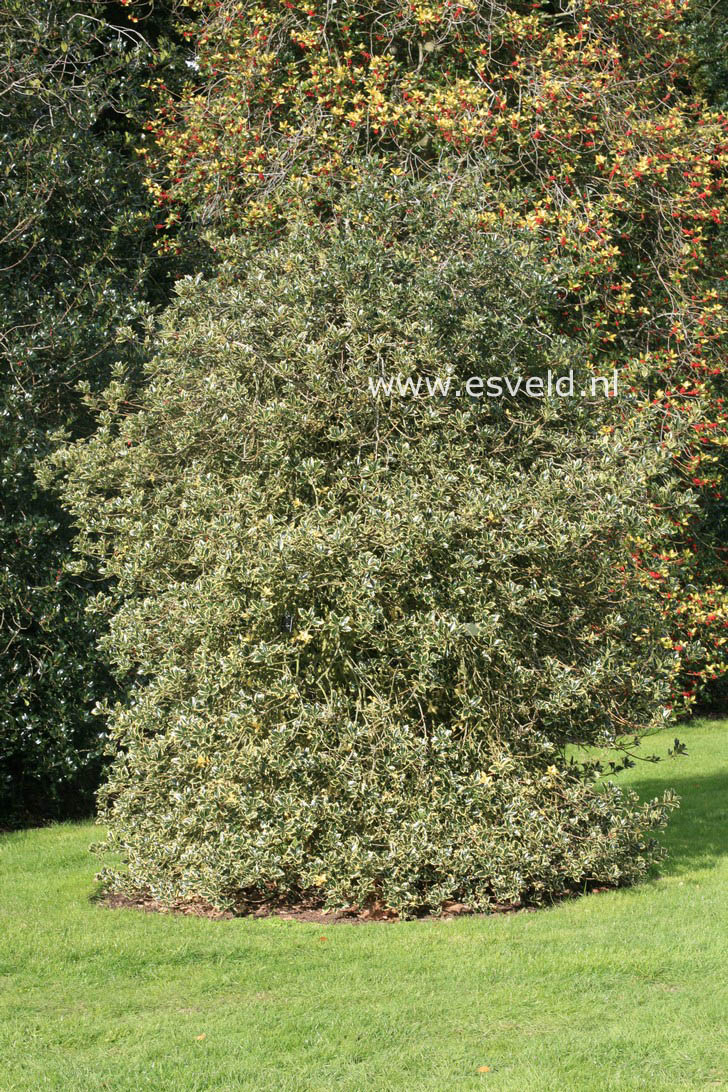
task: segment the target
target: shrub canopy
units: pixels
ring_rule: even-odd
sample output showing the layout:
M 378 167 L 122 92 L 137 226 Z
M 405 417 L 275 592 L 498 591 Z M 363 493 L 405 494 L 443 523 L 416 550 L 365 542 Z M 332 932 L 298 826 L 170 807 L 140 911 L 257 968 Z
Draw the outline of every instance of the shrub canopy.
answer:
M 380 902 L 407 914 L 458 899 L 474 907 L 544 900 L 591 882 L 625 882 L 640 874 L 651 856 L 646 831 L 664 819 L 665 803 L 640 807 L 614 786 L 596 787 L 590 770 L 566 759 L 570 743 L 615 745 L 657 720 L 675 662 L 663 629 L 627 560 L 632 536 L 664 533 L 660 511 L 645 498 L 662 496 L 666 512 L 685 506 L 669 484 L 669 450 L 649 441 L 654 426 L 643 417 L 616 428 L 613 402 L 603 397 L 408 397 L 372 395 L 371 377 L 450 377 L 457 392 L 469 376 L 545 376 L 574 370 L 577 393 L 588 377 L 579 343 L 553 329 L 554 291 L 532 236 L 504 236 L 482 226 L 482 182 L 415 184 L 363 170 L 358 188 L 328 193 L 335 219 L 312 218 L 304 203 L 284 238 L 262 247 L 247 238 L 229 240 L 219 276 L 180 281 L 142 392 L 132 400 L 120 373 L 102 401 L 97 434 L 66 450 L 67 499 L 81 527 L 81 547 L 115 584 L 96 604 L 113 615 L 107 645 L 119 671 L 137 674 L 133 701 L 112 711 L 111 730 L 120 750 L 102 798 L 110 848 L 122 852 L 127 868 L 104 875 L 116 887 L 150 891 L 161 899 L 201 896 L 220 906 L 255 898 L 311 896 L 330 904 Z
M 363 149 L 376 151 L 391 167 L 418 177 L 430 170 L 458 175 L 476 165 L 482 170 L 485 213 L 494 225 L 511 211 L 517 225 L 537 236 L 561 291 L 562 329 L 589 342 L 589 356 L 598 372 L 619 368 L 622 386 L 663 407 L 658 432 L 674 426 L 697 397 L 703 401 L 703 418 L 674 459 L 686 482 L 701 491 L 701 507 L 685 525 L 676 517 L 670 538 L 636 543 L 632 562 L 660 594 L 683 670 L 671 700 L 677 712 L 690 707 L 699 691 L 720 695 L 718 679 L 728 671 L 728 594 L 726 590 L 727 463 L 725 222 L 728 117 L 710 111 L 690 83 L 695 62 L 711 68 L 713 99 L 719 103 L 721 3 L 703 11 L 681 0 L 575 0 L 567 4 L 544 0 L 411 0 L 364 4 L 356 0 L 192 0 L 200 18 L 193 31 L 197 80 L 181 95 L 165 92 L 147 143 L 160 216 L 174 226 L 190 215 L 222 234 L 241 226 L 266 236 L 288 219 L 291 184 L 306 187 L 312 198 L 331 175 L 356 180 L 356 159 Z

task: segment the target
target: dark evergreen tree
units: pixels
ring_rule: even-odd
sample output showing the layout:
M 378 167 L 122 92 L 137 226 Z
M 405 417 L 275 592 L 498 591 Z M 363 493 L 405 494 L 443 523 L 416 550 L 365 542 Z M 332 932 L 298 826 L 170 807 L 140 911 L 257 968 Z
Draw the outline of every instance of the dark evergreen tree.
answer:
M 6 0 L 0 14 L 0 34 L 3 55 L 0 148 L 1 205 L 0 209 L 1 329 L 0 422 L 0 824 L 87 813 L 98 781 L 104 743 L 100 720 L 91 713 L 96 701 L 110 693 L 111 679 L 96 654 L 97 634 L 83 613 L 90 579 L 68 571 L 70 526 L 53 493 L 38 486 L 37 465 L 54 447 L 57 430 L 78 438 L 89 426 L 77 386 L 84 380 L 94 389 L 107 383 L 111 362 L 122 359 L 133 372 L 138 351 L 134 335 L 152 309 L 166 301 L 179 261 L 155 253 L 158 233 L 135 146 L 158 78 L 170 86 L 185 72 L 183 40 L 175 31 L 175 4 L 112 4 L 66 0 Z

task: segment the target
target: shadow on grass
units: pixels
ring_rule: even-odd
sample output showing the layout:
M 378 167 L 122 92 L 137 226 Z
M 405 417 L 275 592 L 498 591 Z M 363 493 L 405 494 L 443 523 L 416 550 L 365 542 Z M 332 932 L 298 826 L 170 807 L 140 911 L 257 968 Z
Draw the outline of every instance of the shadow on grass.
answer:
M 685 775 L 671 777 L 668 783 L 680 797 L 680 807 L 671 814 L 669 825 L 660 837 L 670 856 L 658 866 L 661 875 L 682 874 L 691 870 L 715 867 L 723 857 L 728 856 L 728 771 L 706 776 Z M 644 799 L 660 796 L 666 787 L 666 778 L 641 779 L 628 785 Z

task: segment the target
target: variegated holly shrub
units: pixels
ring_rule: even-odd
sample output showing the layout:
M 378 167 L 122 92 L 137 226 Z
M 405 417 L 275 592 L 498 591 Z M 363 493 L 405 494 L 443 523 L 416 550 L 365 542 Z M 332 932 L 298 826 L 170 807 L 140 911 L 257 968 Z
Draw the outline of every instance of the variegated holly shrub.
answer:
M 356 188 L 332 185 L 316 217 L 304 193 L 285 235 L 264 245 L 245 235 L 227 241 L 217 275 L 183 279 L 156 341 L 143 388 L 132 396 L 121 371 L 100 402 L 97 434 L 65 450 L 66 498 L 81 528 L 80 547 L 111 583 L 95 605 L 111 618 L 106 647 L 119 672 L 135 679 L 132 701 L 110 712 L 117 757 L 101 798 L 108 848 L 125 861 L 104 871 L 106 884 L 167 900 L 198 897 L 222 907 L 305 898 L 322 905 L 384 905 L 408 916 L 458 900 L 473 908 L 542 903 L 570 890 L 637 879 L 654 856 L 650 830 L 663 823 L 671 798 L 642 805 L 614 784 L 596 784 L 594 764 L 573 760 L 578 745 L 616 747 L 659 722 L 676 663 L 660 612 L 627 559 L 633 536 L 667 533 L 660 523 L 693 503 L 672 485 L 671 437 L 660 447 L 648 414 L 617 413 L 617 401 L 589 391 L 583 345 L 554 326 L 555 287 L 533 234 L 501 231 L 484 215 L 482 177 L 412 183 L 362 164 Z M 487 396 L 467 378 L 560 376 L 574 370 L 575 397 Z M 450 397 L 374 393 L 370 380 L 451 378 Z

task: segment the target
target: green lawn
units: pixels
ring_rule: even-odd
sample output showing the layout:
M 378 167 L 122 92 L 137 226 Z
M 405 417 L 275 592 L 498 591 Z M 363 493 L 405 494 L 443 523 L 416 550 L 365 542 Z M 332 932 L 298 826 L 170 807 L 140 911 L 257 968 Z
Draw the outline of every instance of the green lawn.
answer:
M 728 724 L 712 722 L 681 729 L 690 754 L 621 774 L 646 795 L 674 785 L 684 801 L 666 837 L 672 856 L 660 875 L 635 889 L 594 895 L 536 913 L 395 924 L 320 926 L 280 921 L 212 921 L 101 908 L 90 902 L 95 864 L 86 847 L 98 833 L 92 825 L 67 825 L 3 836 L 0 864 L 0 1090 L 217 1090 L 355 1092 L 482 1090 L 526 1090 L 701 1089 L 728 1085 Z M 644 749 L 665 752 L 673 733 L 652 740 Z

